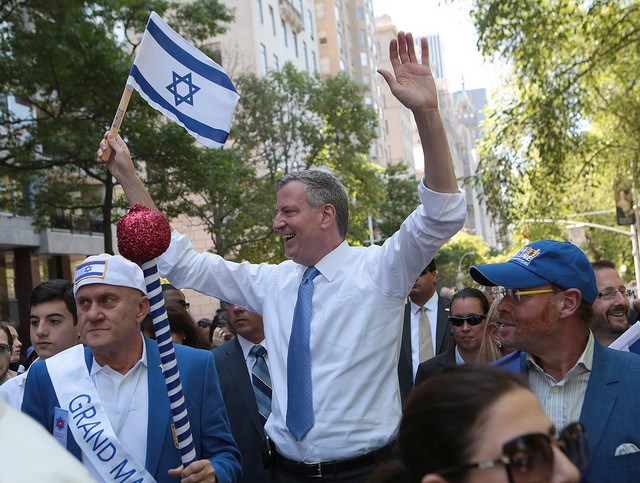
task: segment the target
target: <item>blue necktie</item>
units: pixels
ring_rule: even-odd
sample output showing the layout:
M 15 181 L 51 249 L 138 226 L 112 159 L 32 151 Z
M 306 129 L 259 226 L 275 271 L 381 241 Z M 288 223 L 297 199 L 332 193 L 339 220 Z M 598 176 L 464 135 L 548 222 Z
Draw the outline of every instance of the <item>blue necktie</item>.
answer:
M 313 280 L 320 272 L 313 266 L 306 269 L 298 290 L 298 296 L 294 311 L 292 327 L 289 343 L 287 365 L 287 384 L 288 390 L 286 424 L 292 435 L 299 441 L 304 437 L 314 424 L 311 375 L 310 344 L 310 325 L 312 312 Z
M 256 344 L 250 350 L 250 354 L 254 356 L 256 360 L 252 368 L 252 381 L 258 410 L 263 419 L 263 424 L 267 420 L 271 412 L 271 402 L 272 392 L 270 375 L 266 361 L 264 357 L 267 351 L 263 346 Z

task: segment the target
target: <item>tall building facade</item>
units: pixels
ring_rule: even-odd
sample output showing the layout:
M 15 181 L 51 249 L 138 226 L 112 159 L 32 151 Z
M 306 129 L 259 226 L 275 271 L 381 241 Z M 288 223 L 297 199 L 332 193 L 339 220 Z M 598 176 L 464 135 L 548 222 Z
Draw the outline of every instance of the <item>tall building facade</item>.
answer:
M 315 6 L 319 40 L 320 76 L 325 77 L 345 73 L 353 80 L 363 85 L 365 90 L 364 97 L 366 107 L 375 111 L 378 122 L 377 138 L 370 147 L 369 157 L 371 161 L 384 167 L 390 162 L 390 153 L 387 133 L 384 127 L 383 104 L 383 89 L 387 89 L 382 78 L 377 72 L 380 55 L 375 37 L 375 23 L 372 0 L 315 0 Z

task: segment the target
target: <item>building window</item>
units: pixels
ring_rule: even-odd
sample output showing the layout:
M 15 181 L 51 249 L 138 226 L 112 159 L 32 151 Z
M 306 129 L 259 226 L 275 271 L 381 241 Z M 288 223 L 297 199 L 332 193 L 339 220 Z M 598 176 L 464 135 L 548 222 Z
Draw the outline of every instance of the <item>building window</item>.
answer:
M 307 49 L 307 45 L 305 41 L 303 41 L 303 50 L 305 63 L 305 67 L 308 71 L 309 69 L 309 62 Z
M 287 29 L 285 21 L 282 18 L 281 23 L 282 31 L 284 42 L 285 47 L 288 47 L 288 40 Z
M 261 65 L 261 74 L 266 75 L 268 71 L 267 56 L 266 46 L 265 45 L 261 43 L 260 46 Z
M 313 72 L 317 74 L 318 73 L 317 58 L 315 51 L 312 51 L 312 56 Z
M 262 0 L 256 0 L 256 4 L 258 12 L 258 16 L 260 21 L 260 23 L 264 24 L 263 12 L 262 5 Z
M 319 19 L 324 19 L 325 17 L 325 12 L 324 3 L 322 2 L 315 2 L 316 18 Z
M 363 7 L 362 6 L 358 6 L 356 10 L 357 16 L 357 20 L 359 21 L 363 21 L 365 20 L 365 16 Z
M 273 57 L 273 67 L 276 72 L 279 72 L 280 69 L 278 56 L 274 54 Z
M 314 39 L 314 31 L 313 24 L 314 26 L 313 19 L 313 18 L 311 10 L 308 10 L 308 21 L 310 36 L 311 39 Z
M 368 66 L 368 56 L 367 52 L 362 52 L 360 53 L 361 61 L 361 66 Z
M 298 43 L 298 38 L 296 32 L 292 32 L 292 36 L 294 48 L 294 50 L 296 58 L 300 57 L 299 56 Z
M 342 53 L 344 52 L 343 47 L 343 43 L 342 34 L 340 33 L 338 33 L 337 40 L 338 48 L 340 53 Z
M 337 2 L 334 6 L 335 20 L 337 25 L 340 25 L 340 12 L 338 3 Z
M 359 46 L 362 48 L 366 47 L 366 34 L 364 30 L 360 29 L 359 31 L 358 29 L 358 34 Z
M 275 37 L 276 35 L 276 29 L 275 16 L 274 11 L 272 6 L 269 6 L 269 14 L 272 32 Z

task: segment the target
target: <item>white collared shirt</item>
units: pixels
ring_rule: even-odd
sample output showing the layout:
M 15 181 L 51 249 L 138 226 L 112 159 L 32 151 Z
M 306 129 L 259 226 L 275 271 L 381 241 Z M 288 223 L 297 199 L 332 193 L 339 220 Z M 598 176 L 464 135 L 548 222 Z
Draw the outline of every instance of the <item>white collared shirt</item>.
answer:
M 556 427 L 557 431 L 560 431 L 569 424 L 579 420 L 588 384 L 593 362 L 594 342 L 594 335 L 590 332 L 587 344 L 583 353 L 574 366 L 561 381 L 556 381 L 555 378 L 543 371 L 531 354 L 528 354 L 526 362 L 529 369 L 529 381 L 530 387 L 539 400 L 543 408 Z
M 21 410 L 22 403 L 24 395 L 26 381 L 28 370 L 8 380 L 0 386 L 0 398 L 4 399 L 6 404 L 18 410 Z
M 410 300 L 411 320 L 411 338 L 412 358 L 413 376 L 414 382 L 418 367 L 421 362 L 419 355 L 420 344 L 419 337 L 419 323 L 421 307 Z M 437 355 L 436 348 L 437 318 L 438 314 L 438 294 L 434 293 L 430 299 L 425 303 L 426 313 L 429 319 L 432 337 L 433 355 Z
M 94 357 L 90 372 L 90 376 L 95 385 L 103 407 L 108 416 L 114 432 L 124 447 L 135 460 L 144 467 L 146 459 L 149 404 L 147 358 L 146 345 L 141 334 L 143 350 L 140 360 L 124 375 L 112 369 L 108 365 L 100 366 Z M 82 460 L 96 481 L 103 481 L 103 479 L 84 454 Z
M 427 189 L 421 181 L 419 189 L 422 204 L 405 221 L 398 232 L 384 242 L 384 246 L 350 247 L 345 241 L 315 265 L 320 273 L 314 280 L 310 337 L 312 390 L 315 422 L 302 441 L 296 441 L 286 427 L 287 395 L 287 360 L 289 340 L 299 284 L 306 268 L 290 260 L 276 265 L 229 262 L 209 252 L 197 253 L 187 238 L 173 231 L 170 248 L 158 258 L 159 271 L 178 287 L 189 288 L 242 306 L 263 316 L 273 391 L 272 412 L 264 428 L 282 455 L 296 461 L 315 462 L 348 459 L 383 447 L 395 437 L 401 416 L 401 407 L 397 372 L 402 330 L 402 315 L 407 295 L 416 279 L 443 243 L 462 227 L 466 214 L 465 198 L 462 192 L 451 194 L 437 193 Z

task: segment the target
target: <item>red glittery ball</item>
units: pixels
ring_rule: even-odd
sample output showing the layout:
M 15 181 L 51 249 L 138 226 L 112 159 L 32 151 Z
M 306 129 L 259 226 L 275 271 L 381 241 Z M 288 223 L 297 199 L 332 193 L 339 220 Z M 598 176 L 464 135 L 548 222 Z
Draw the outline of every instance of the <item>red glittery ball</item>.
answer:
M 121 255 L 134 262 L 141 264 L 157 257 L 166 251 L 170 243 L 171 235 L 171 228 L 163 214 L 158 211 L 137 204 L 130 207 L 128 213 L 119 220 L 117 227 L 118 248 Z

